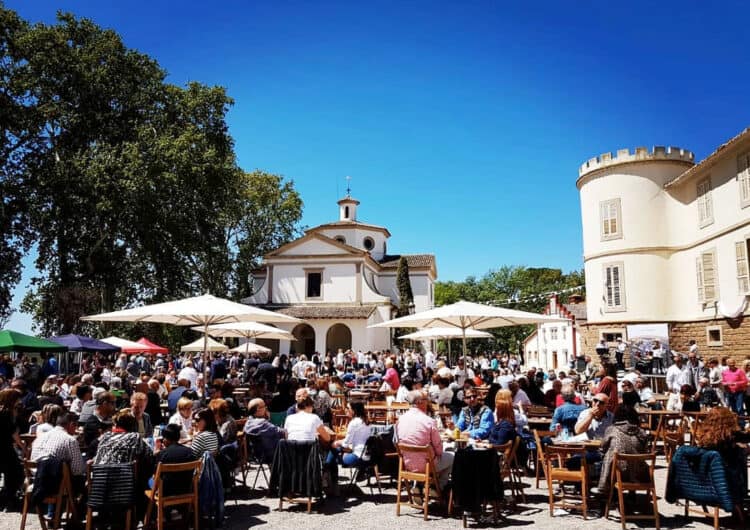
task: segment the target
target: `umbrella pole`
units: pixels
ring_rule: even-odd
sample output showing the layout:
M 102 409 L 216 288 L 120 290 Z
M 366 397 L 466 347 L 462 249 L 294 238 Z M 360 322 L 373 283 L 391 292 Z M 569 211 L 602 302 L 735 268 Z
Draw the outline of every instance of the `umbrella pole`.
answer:
M 449 366 L 452 366 L 451 355 L 451 339 L 449 338 L 447 339 L 448 345 L 448 362 Z
M 466 327 L 462 328 L 462 340 L 463 352 L 464 368 L 467 372 L 468 373 L 467 367 L 466 352 Z
M 202 368 L 206 382 L 210 382 L 209 379 L 209 374 L 206 373 L 207 365 L 206 361 L 207 353 L 207 342 L 208 338 L 207 334 L 208 330 L 208 322 L 204 322 L 204 339 L 203 362 L 203 368 Z

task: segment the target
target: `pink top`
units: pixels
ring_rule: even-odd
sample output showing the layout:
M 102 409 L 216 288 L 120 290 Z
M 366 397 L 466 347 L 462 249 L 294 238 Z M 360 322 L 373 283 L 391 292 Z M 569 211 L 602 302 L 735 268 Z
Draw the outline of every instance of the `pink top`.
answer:
M 442 442 L 435 421 L 420 410 L 413 407 L 400 416 L 396 425 L 396 433 L 398 441 L 405 444 L 422 446 L 431 445 L 434 453 L 439 458 L 443 452 Z M 424 470 L 426 463 L 426 455 L 421 453 L 404 453 L 404 465 L 408 471 L 420 472 Z
M 736 368 L 734 371 L 727 369 L 722 372 L 722 383 L 728 387 L 729 391 L 733 393 L 738 392 L 744 392 L 748 384 L 748 380 L 746 375 L 743 370 Z
M 398 373 L 393 367 L 387 369 L 383 379 L 385 381 L 390 385 L 391 389 L 395 391 L 399 389 L 400 383 Z

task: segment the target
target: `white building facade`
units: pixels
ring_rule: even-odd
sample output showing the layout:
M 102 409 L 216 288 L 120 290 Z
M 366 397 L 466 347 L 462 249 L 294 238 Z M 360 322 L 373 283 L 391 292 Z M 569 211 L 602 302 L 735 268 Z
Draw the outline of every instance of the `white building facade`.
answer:
M 606 153 L 585 163 L 580 167 L 577 185 L 580 192 L 588 315 L 587 347 L 592 348 L 601 336 L 624 336 L 627 323 L 668 323 L 672 349 L 684 352 L 690 339 L 696 340 L 703 355 L 711 353 L 742 356 L 750 353 L 750 324 L 743 319 L 748 313 L 748 243 L 750 239 L 750 130 L 746 129 L 697 165 L 691 152 L 673 147 L 637 148 L 633 154 L 626 149 L 618 151 L 616 156 Z
M 357 216 L 358 201 L 348 196 L 338 201 L 339 220 L 308 229 L 304 236 L 285 245 L 265 256 L 262 268 L 254 273 L 254 295 L 242 301 L 303 319 L 304 323 L 293 326 L 280 326 L 294 334 L 296 341 L 257 341 L 281 353 L 311 354 L 350 349 L 364 352 L 389 349 L 392 343 L 391 330 L 386 328 L 369 328 L 367 326 L 394 318 L 399 299 L 396 277 L 400 255 L 387 254 L 388 240 L 391 234 L 386 228 L 359 222 Z M 414 299 L 414 310 L 418 312 L 434 306 L 434 285 L 437 275 L 434 255 L 426 254 L 403 255 L 407 260 Z
M 552 295 L 543 313 L 565 319 L 563 322 L 545 323 L 538 325 L 536 330 L 525 339 L 523 345 L 525 366 L 546 370 L 567 370 L 571 359 L 583 353 L 581 335 L 577 329 L 586 322 L 586 303 L 581 301 L 579 297 L 571 297 L 571 303 L 567 304 L 561 303 L 556 295 Z

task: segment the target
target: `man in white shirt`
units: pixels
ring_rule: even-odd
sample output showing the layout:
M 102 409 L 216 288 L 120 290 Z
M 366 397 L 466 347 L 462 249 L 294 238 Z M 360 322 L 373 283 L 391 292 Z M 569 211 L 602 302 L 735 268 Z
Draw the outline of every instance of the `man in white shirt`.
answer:
M 513 406 L 516 407 L 519 411 L 524 412 L 531 405 L 531 401 L 525 391 L 520 388 L 518 382 L 514 380 L 510 383 L 509 388 L 511 392 L 512 397 L 513 401 Z
M 681 354 L 677 352 L 674 352 L 673 357 L 674 362 L 668 369 L 666 373 L 666 385 L 669 391 L 679 394 L 680 388 L 685 382 L 685 376 L 683 366 L 683 360 Z
M 425 355 L 425 365 L 427 368 L 434 369 L 435 359 L 436 359 L 435 355 L 430 348 L 428 350 Z
M 191 385 L 190 389 L 196 389 L 197 387 L 198 372 L 193 366 L 192 361 L 187 361 L 184 368 L 181 369 L 177 377 L 179 381 L 179 379 L 185 379 L 189 381 Z
M 471 368 L 465 368 L 463 358 L 459 358 L 457 362 L 457 366 L 453 371 L 453 376 L 458 386 L 463 387 L 464 382 L 468 379 L 473 380 L 475 374 Z

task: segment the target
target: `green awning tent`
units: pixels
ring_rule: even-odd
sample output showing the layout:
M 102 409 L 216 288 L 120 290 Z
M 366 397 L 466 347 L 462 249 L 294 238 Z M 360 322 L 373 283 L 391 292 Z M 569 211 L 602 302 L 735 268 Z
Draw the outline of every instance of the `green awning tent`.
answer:
M 51 341 L 9 330 L 2 330 L 0 333 L 0 352 L 59 352 L 66 351 L 67 347 Z

